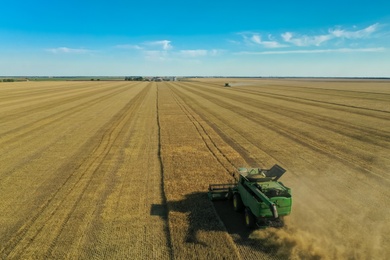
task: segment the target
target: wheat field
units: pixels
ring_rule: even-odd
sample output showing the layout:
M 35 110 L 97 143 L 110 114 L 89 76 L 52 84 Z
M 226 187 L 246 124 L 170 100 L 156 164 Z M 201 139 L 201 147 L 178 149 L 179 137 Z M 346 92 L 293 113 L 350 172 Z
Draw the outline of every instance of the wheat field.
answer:
M 194 259 L 333 259 L 338 258 L 361 259 L 386 259 L 390 257 L 389 177 L 390 163 L 390 81 L 380 80 L 289 79 L 194 79 L 180 82 L 77 81 L 0 83 L 0 259 Z M 293 209 L 283 229 L 241 231 L 237 227 L 243 219 L 230 209 L 227 201 L 224 214 L 207 197 L 208 184 L 233 182 L 234 168 L 242 166 L 271 167 L 275 162 L 281 165 L 288 171 L 280 180 L 293 191 Z M 232 87 L 223 87 L 228 80 Z

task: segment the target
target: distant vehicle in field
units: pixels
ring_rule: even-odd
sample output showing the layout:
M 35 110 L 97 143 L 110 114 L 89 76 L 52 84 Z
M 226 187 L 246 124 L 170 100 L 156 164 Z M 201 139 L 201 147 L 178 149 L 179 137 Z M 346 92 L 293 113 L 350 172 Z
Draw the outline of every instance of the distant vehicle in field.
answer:
M 292 198 L 291 189 L 285 186 L 277 180 L 285 173 L 285 169 L 276 164 L 271 169 L 249 168 L 238 168 L 239 178 L 237 183 L 227 184 L 210 184 L 208 195 L 210 200 L 214 200 L 229 199 L 233 201 L 233 207 L 235 211 L 240 212 L 245 211 L 245 225 L 250 228 L 266 226 L 279 227 L 283 226 L 282 217 L 291 214 Z
M 225 83 L 225 85 L 223 86 L 227 87 L 231 87 L 230 83 Z

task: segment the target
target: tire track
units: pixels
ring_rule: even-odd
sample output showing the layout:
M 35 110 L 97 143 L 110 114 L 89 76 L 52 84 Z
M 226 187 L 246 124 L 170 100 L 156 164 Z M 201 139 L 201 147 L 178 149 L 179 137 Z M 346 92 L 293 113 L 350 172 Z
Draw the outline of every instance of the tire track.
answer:
M 116 89 L 114 91 L 109 93 L 93 99 L 81 104 L 77 104 L 73 107 L 48 116 L 30 123 L 24 125 L 15 129 L 9 130 L 0 136 L 6 140 L 0 143 L 2 149 L 6 150 L 9 155 L 14 149 L 18 149 L 20 142 L 34 145 L 30 142 L 38 135 L 45 134 L 46 128 L 50 127 L 50 131 L 56 131 L 53 127 L 54 124 L 62 121 L 71 115 L 75 116 L 82 112 L 85 109 L 94 105 L 98 104 L 104 100 L 107 100 L 128 90 L 127 86 Z M 44 146 L 41 145 L 35 153 L 22 159 L 14 168 L 8 169 L 3 169 L 0 180 L 4 179 L 15 171 L 15 167 L 22 167 L 35 158 L 40 157 L 40 154 L 46 150 L 51 144 Z M 12 135 L 12 138 L 6 139 L 6 135 Z M 55 142 L 63 137 L 59 136 Z M 27 150 L 28 146 L 25 147 Z
M 160 100 L 163 104 L 162 116 L 163 130 L 163 152 L 164 166 L 167 170 L 167 175 L 163 182 L 167 189 L 169 216 L 169 221 L 174 249 L 175 257 L 182 259 L 196 255 L 201 258 L 223 259 L 240 259 L 239 252 L 232 238 L 227 234 L 222 222 L 216 216 L 214 208 L 207 198 L 205 191 L 210 183 L 213 183 L 216 178 L 211 172 L 218 171 L 214 174 L 221 177 L 227 182 L 232 182 L 233 178 L 228 175 L 230 165 L 218 151 L 217 148 L 222 151 L 218 144 L 219 139 L 214 140 L 195 112 L 190 108 L 176 94 L 170 83 L 165 82 L 161 85 L 163 91 Z M 177 126 L 181 130 L 177 130 L 174 123 L 178 118 L 182 119 Z M 193 161 L 205 160 L 205 164 L 199 165 Z M 176 133 L 181 136 L 175 140 Z M 217 238 L 222 240 L 215 244 Z M 214 164 L 208 167 L 210 163 Z M 230 151 L 229 147 L 225 147 Z
M 173 94 L 174 99 L 180 108 L 195 127 L 206 146 L 210 152 L 226 171 L 232 176 L 234 176 L 235 170 L 237 167 L 219 148 L 205 129 L 203 125 L 198 121 L 194 115 L 195 113 L 194 111 L 190 111 L 188 105 L 185 105 L 184 101 L 178 97 L 178 96 L 172 89 L 171 84 L 169 87 Z M 228 166 L 223 162 L 227 162 Z
M 11 255 L 17 246 L 22 248 L 14 253 L 17 254 L 24 251 L 34 240 L 41 232 L 45 226 L 45 223 L 52 219 L 60 208 L 68 199 L 72 193 L 76 193 L 76 201 L 73 202 L 73 206 L 70 211 L 66 214 L 65 218 L 61 223 L 61 227 L 60 231 L 57 235 L 57 239 L 65 225 L 86 191 L 96 171 L 104 160 L 116 139 L 114 135 L 123 130 L 123 122 L 124 118 L 129 117 L 127 111 L 133 111 L 135 106 L 139 106 L 143 99 L 149 89 L 145 88 L 126 104 L 126 106 L 121 110 L 106 124 L 102 127 L 100 131 L 85 144 L 83 148 L 79 150 L 82 154 L 89 150 L 88 146 L 94 149 L 90 152 L 92 156 L 82 159 L 77 167 L 64 181 L 40 207 L 35 214 L 30 217 L 25 223 L 14 235 L 8 242 L 4 244 L 0 251 L 3 258 Z M 24 246 L 21 245 L 22 240 L 26 240 Z M 76 190 L 77 186 L 81 186 L 81 192 L 79 192 L 80 189 Z M 79 153 L 73 158 L 80 158 Z M 96 140 L 99 140 L 97 145 L 94 144 Z M 34 225 L 38 225 L 38 228 L 33 228 Z M 42 226 L 39 222 L 44 222 Z M 30 235 L 27 233 L 33 233 Z
M 335 159 L 343 163 L 347 163 L 350 167 L 359 171 L 363 170 L 368 173 L 378 181 L 388 181 L 385 177 L 387 173 L 380 168 L 375 168 L 376 172 L 379 172 L 380 174 L 375 173 L 367 168 L 364 162 L 355 159 L 356 154 L 346 154 L 334 149 L 330 146 L 327 146 L 315 139 L 309 139 L 303 132 L 302 134 L 296 131 L 293 131 L 284 125 L 281 124 L 277 121 L 258 113 L 252 112 L 245 109 L 245 103 L 235 100 L 233 101 L 244 105 L 237 106 L 233 104 L 211 96 L 189 87 L 182 84 L 180 86 L 190 92 L 208 100 L 219 106 L 233 111 L 240 116 L 249 119 L 267 129 L 270 131 L 276 132 L 282 136 L 316 152 L 324 155 L 332 159 Z M 191 101 L 200 104 L 195 99 Z M 267 121 L 267 125 L 263 123 Z
M 220 203 L 216 202 L 214 205 L 215 214 L 221 223 L 222 223 L 237 247 L 240 259 L 273 259 L 273 252 L 263 245 L 260 245 L 255 241 L 250 238 L 250 234 L 252 231 L 247 229 L 244 224 L 243 216 L 234 212 L 229 202 Z M 198 134 L 202 137 L 203 142 L 213 156 L 229 175 L 235 177 L 234 174 L 238 166 L 233 163 L 223 152 L 213 140 L 212 138 L 200 121 L 196 119 L 195 115 L 202 117 L 199 113 L 195 112 L 186 101 L 188 97 L 184 94 L 179 94 L 178 88 L 175 88 L 173 84 L 170 84 L 170 88 L 174 95 L 174 99 L 181 109 L 197 130 Z M 223 222 L 219 214 L 226 214 L 227 212 L 232 216 L 229 218 L 224 217 Z M 246 161 L 251 163 L 251 165 L 258 165 L 252 158 L 246 159 Z M 211 127 L 208 121 L 205 119 L 205 123 Z M 225 161 L 228 163 L 229 167 L 226 167 Z
M 25 116 L 26 109 L 27 108 L 23 107 L 16 109 L 11 112 L 3 114 L 0 118 L 2 124 L 6 123 L 8 119 L 8 121 L 14 120 L 15 116 L 17 118 L 25 117 L 37 112 L 44 111 L 48 111 L 54 107 L 59 107 L 66 104 L 80 100 L 84 98 L 90 98 L 92 94 L 98 94 L 112 91 L 112 87 L 108 87 L 106 90 L 97 92 L 94 88 L 82 91 L 86 93 L 80 94 L 80 90 L 74 91 L 74 95 L 67 97 L 63 97 L 63 93 L 58 94 L 54 95 L 60 97 L 60 103 L 52 97 L 45 102 L 39 103 L 32 108 L 30 107 L 28 108 L 29 114 Z M 42 98 L 41 96 L 36 100 L 41 100 Z M 121 86 L 126 87 L 126 83 Z
M 239 143 L 235 142 L 228 136 L 219 129 L 212 121 L 208 120 L 204 114 L 203 115 L 199 109 L 197 111 L 199 117 L 201 117 L 218 135 L 238 153 L 239 153 L 241 157 L 245 160 L 246 164 L 250 166 L 260 165 L 264 166 L 259 159 L 252 157 L 249 151 Z M 265 153 L 267 153 L 266 151 L 261 149 L 258 145 L 244 135 L 240 131 L 236 131 L 236 129 L 230 128 L 235 131 L 235 136 L 241 136 L 243 140 L 260 150 L 261 150 Z M 178 88 L 174 88 L 177 90 L 176 92 L 186 104 L 190 104 L 189 100 L 194 103 L 198 105 L 197 108 L 201 107 L 201 104 L 194 99 L 183 93 L 179 94 Z M 275 162 L 279 160 L 271 155 L 268 156 L 272 157 Z M 214 113 L 216 119 L 218 114 Z M 241 166 L 243 165 L 235 165 L 235 167 Z M 180 85 L 182 89 L 184 85 Z M 224 125 L 228 125 L 226 121 Z M 212 113 L 209 111 L 210 114 L 214 114 Z
M 312 223 L 307 227 L 311 228 L 317 224 L 322 226 L 321 231 L 327 229 L 325 224 L 330 223 L 330 229 L 340 230 L 335 234 L 331 233 L 316 234 L 317 238 L 332 239 L 342 242 L 337 235 L 346 234 L 348 240 L 354 241 L 352 229 L 363 230 L 360 220 L 371 221 L 386 222 L 382 218 L 388 210 L 382 209 L 386 199 L 385 184 L 381 180 L 370 175 L 364 180 L 348 174 L 352 172 L 364 173 L 360 167 L 349 167 L 354 163 L 347 163 L 343 160 L 336 160 L 330 156 L 329 161 L 336 165 L 342 165 L 343 170 L 348 167 L 352 168 L 350 172 L 337 171 L 329 175 L 321 169 L 312 175 L 305 175 L 316 167 L 315 163 L 320 163 L 322 156 L 316 156 L 317 152 L 310 146 L 302 146 L 303 151 L 314 151 L 309 153 L 312 157 L 303 165 L 294 166 L 294 157 L 299 155 L 278 154 L 272 150 L 276 145 L 271 144 L 265 152 L 276 156 L 283 161 L 282 165 L 295 170 L 304 169 L 303 174 L 291 178 L 292 182 L 296 187 L 294 194 L 297 199 L 293 219 L 303 222 L 309 218 L 300 214 L 311 204 L 318 203 L 324 207 L 318 206 L 308 210 L 307 217 L 311 215 Z M 182 84 L 178 83 L 176 90 L 181 93 L 184 102 L 200 115 L 204 115 L 219 126 L 225 125 L 229 128 L 233 128 L 237 132 L 245 133 L 245 126 L 238 128 L 236 124 L 230 123 L 229 118 L 237 118 L 240 122 L 253 121 L 260 125 L 263 120 L 254 113 L 250 114 L 245 111 L 246 107 L 238 105 L 233 100 L 225 99 L 225 96 L 201 95 L 196 92 L 192 92 Z M 305 230 L 306 225 L 295 222 L 297 229 Z M 255 132 L 248 131 L 249 138 L 256 141 Z M 288 144 L 295 147 L 295 139 L 289 139 Z M 285 247 L 294 246 L 287 243 L 281 245 L 281 250 Z M 269 128 L 269 132 L 278 129 L 275 125 Z M 368 220 L 363 216 L 370 210 Z M 356 214 L 356 218 L 350 219 L 351 214 Z M 234 133 L 232 137 L 241 143 Z M 381 217 L 375 219 L 372 212 Z M 218 103 L 218 98 L 226 103 Z M 263 132 L 262 137 L 268 138 Z M 231 117 L 224 117 L 225 113 Z M 293 233 L 290 238 L 295 238 Z M 267 253 L 267 247 L 263 251 Z M 258 142 L 257 147 L 261 149 Z M 309 239 L 305 242 L 311 243 Z M 340 205 L 340 200 L 344 205 Z M 382 233 L 381 237 L 385 237 Z
M 239 90 L 233 89 L 229 89 L 229 91 L 240 93 L 247 93 L 259 96 L 267 96 L 272 98 L 276 98 L 282 100 L 284 100 L 306 105 L 317 106 L 336 111 L 342 111 L 354 114 L 361 115 L 378 118 L 379 119 L 383 119 L 387 120 L 389 117 L 390 111 L 362 107 L 343 104 L 332 102 L 318 100 L 300 97 L 294 97 L 287 95 L 279 94 L 275 94 L 259 90 L 253 91 L 240 88 Z M 207 86 L 208 84 L 185 83 L 197 87 Z M 378 112 L 382 114 L 374 114 L 369 112 Z M 215 89 L 217 87 L 212 87 Z M 221 89 L 220 87 L 217 89 Z
M 61 96 L 68 93 L 78 93 L 82 90 L 87 90 L 96 87 L 96 85 L 85 85 L 85 83 L 80 84 L 80 83 L 70 85 L 69 84 L 60 84 L 62 85 L 53 84 L 53 82 L 49 82 L 51 83 L 44 88 L 41 86 L 36 90 L 31 90 L 31 87 L 29 85 L 24 89 L 17 92 L 13 91 L 8 95 L 4 94 L 0 97 L 0 101 L 2 105 L 11 105 L 19 102 L 21 97 L 25 101 L 35 101 L 40 100 L 44 97 L 45 99 L 49 99 Z
M 5 142 L 0 144 L 5 145 L 21 138 L 25 136 L 29 136 L 31 132 L 34 132 L 38 129 L 43 128 L 53 123 L 61 120 L 66 117 L 70 115 L 75 115 L 79 112 L 88 107 L 99 103 L 104 100 L 124 92 L 129 89 L 127 86 L 123 86 L 112 91 L 112 89 L 108 89 L 104 92 L 111 92 L 109 93 L 87 101 L 81 104 L 76 104 L 72 107 L 62 111 L 47 116 L 19 127 L 6 131 L 1 134 L 3 138 L 11 134 L 14 136 L 16 132 L 23 132 L 12 139 L 9 139 Z M 64 104 L 70 103 L 75 101 L 79 101 L 86 97 L 90 98 L 92 94 L 88 93 L 88 94 L 80 96 L 81 97 L 70 101 L 68 100 L 60 103 L 56 103 L 56 107 L 60 107 Z M 21 131 L 27 129 L 31 129 L 31 130 L 24 132 Z M 98 94 L 103 94 L 100 91 Z M 31 112 L 29 109 L 29 116 Z M 133 88 L 136 85 L 132 85 Z M 43 112 L 46 109 L 42 109 Z
M 128 118 L 119 139 L 110 153 L 112 157 L 113 166 L 105 166 L 101 171 L 110 171 L 110 176 L 100 180 L 91 180 L 101 186 L 106 183 L 105 189 L 95 194 L 102 193 L 99 200 L 105 207 L 99 207 L 87 230 L 85 238 L 73 252 L 82 252 L 79 258 L 110 258 L 114 259 L 131 258 L 162 258 L 166 259 L 170 256 L 169 237 L 167 221 L 162 214 L 156 215 L 149 213 L 156 203 L 162 207 L 166 207 L 161 194 L 163 192 L 158 157 L 158 129 L 156 121 L 157 114 L 156 107 L 156 97 L 157 93 L 156 83 L 141 83 L 150 85 L 148 92 L 139 105 L 135 109 L 128 112 Z M 72 232 L 68 226 L 62 239 Z M 58 254 L 57 250 L 51 255 L 55 258 Z M 142 165 L 146 157 L 148 161 L 147 165 Z M 145 136 L 145 132 L 150 133 L 152 136 Z
M 157 85 L 156 92 L 156 119 L 158 130 L 158 156 L 161 175 L 160 182 L 161 180 L 161 195 L 164 209 L 163 216 L 166 222 L 165 228 L 165 232 L 167 240 L 167 245 L 169 249 L 169 258 L 171 259 L 175 259 L 174 254 L 174 252 L 171 239 L 171 235 L 168 223 L 169 223 L 168 215 L 167 198 L 165 193 L 164 180 L 165 179 L 164 172 L 164 166 L 162 158 L 162 147 L 161 142 L 162 144 L 161 129 L 160 115 L 159 102 L 159 85 Z
M 324 88 L 316 88 L 299 86 L 295 85 L 286 87 L 285 85 L 271 84 L 266 85 L 269 86 L 273 88 L 273 89 L 278 88 L 279 90 L 291 92 L 296 93 L 304 93 L 302 94 L 312 93 L 329 96 L 340 97 L 344 98 L 353 99 L 377 101 L 388 101 L 390 97 L 390 93 L 376 92 L 357 91 L 349 90 L 330 89 Z M 375 98 L 366 96 L 368 95 L 375 95 Z M 291 91 L 291 87 L 295 89 Z
M 256 95 L 274 97 L 288 101 L 292 101 L 297 103 L 306 104 L 312 104 L 310 103 L 321 104 L 324 108 L 339 111 L 344 111 L 360 115 L 371 116 L 375 117 L 379 119 L 387 119 L 390 113 L 390 111 L 378 109 L 363 107 L 351 105 L 337 103 L 335 102 L 323 101 L 315 99 L 292 97 L 288 95 L 278 94 L 268 93 L 270 92 L 256 91 L 245 90 L 241 92 L 243 92 L 252 94 Z M 377 112 L 385 114 L 383 115 L 373 114 L 367 112 Z
M 284 108 L 265 101 L 260 102 L 252 97 L 245 97 L 245 103 L 241 102 L 243 105 L 247 103 L 251 104 L 252 107 L 255 107 L 265 111 L 281 114 L 289 117 L 294 118 L 298 121 L 332 131 L 338 134 L 353 138 L 357 137 L 361 139 L 363 138 L 369 142 L 383 148 L 389 148 L 389 144 L 382 141 L 390 142 L 390 132 L 383 130 L 380 131 L 366 126 L 361 126 L 353 125 L 345 121 L 338 120 L 328 116 L 318 115 L 314 113 L 292 108 Z M 228 97 L 232 100 L 237 101 L 237 96 L 229 93 L 224 93 L 224 97 Z M 220 95 L 220 91 L 207 91 L 208 93 L 212 93 L 216 95 Z
M 137 111 L 143 101 L 145 96 L 150 89 L 147 87 L 126 104 L 124 108 L 113 117 L 114 120 L 110 121 L 104 128 L 107 128 L 102 137 L 98 145 L 92 153 L 93 155 L 89 157 L 96 158 L 91 160 L 85 170 L 81 174 L 81 178 L 89 173 L 89 178 L 87 179 L 86 184 L 78 196 L 71 209 L 67 214 L 64 220 L 62 221 L 61 226 L 55 238 L 51 241 L 49 249 L 46 253 L 49 258 L 53 258 L 52 252 L 58 242 L 59 238 L 72 215 L 78 207 L 86 192 L 90 187 L 93 182 L 97 182 L 99 180 L 92 178 L 98 175 L 98 171 L 106 160 L 112 147 L 115 143 L 122 132 L 128 130 L 125 127 L 131 117 L 132 113 L 127 113 L 130 111 L 136 113 L 132 111 Z M 109 194 L 104 193 L 99 196 L 99 201 L 102 201 Z M 96 206 L 92 214 L 93 215 L 98 209 Z M 74 185 L 75 188 L 81 179 Z M 70 193 L 76 189 L 72 189 Z M 84 161 L 83 165 L 87 164 Z M 89 172 L 93 172 L 90 175 Z M 70 195 L 67 195 L 66 198 Z
M 350 99 L 359 99 L 375 101 L 389 101 L 390 93 L 382 92 L 376 92 L 360 91 L 331 88 L 313 87 L 309 87 L 298 85 L 286 85 L 276 84 L 262 83 L 261 86 L 272 87 L 272 91 L 276 89 L 280 91 L 296 93 L 301 93 L 305 94 L 310 93 L 315 93 L 316 95 L 331 96 L 340 97 Z M 256 93 L 261 89 L 256 88 L 256 91 L 252 89 L 248 89 L 251 85 L 254 87 L 259 87 L 259 82 L 251 84 L 250 82 L 246 83 L 242 86 L 239 87 L 240 91 L 246 91 Z M 219 83 L 202 82 L 203 85 L 207 85 L 212 87 L 216 89 L 221 89 L 221 84 Z M 352 81 L 350 82 L 356 84 L 359 83 L 366 84 L 366 82 L 362 82 L 360 81 Z M 263 93 L 272 94 L 276 94 L 271 92 L 263 91 Z M 375 98 L 366 96 L 368 95 L 375 95 Z M 381 83 L 390 83 L 390 81 L 385 81 Z M 232 91 L 239 91 L 236 89 L 232 89 Z M 306 82 L 301 82 L 297 81 L 301 84 Z M 325 81 L 320 81 L 321 83 L 325 83 Z M 294 96 L 286 95 L 288 97 L 292 97 Z M 291 83 L 290 79 L 288 83 Z M 334 81 L 329 81 L 334 83 Z

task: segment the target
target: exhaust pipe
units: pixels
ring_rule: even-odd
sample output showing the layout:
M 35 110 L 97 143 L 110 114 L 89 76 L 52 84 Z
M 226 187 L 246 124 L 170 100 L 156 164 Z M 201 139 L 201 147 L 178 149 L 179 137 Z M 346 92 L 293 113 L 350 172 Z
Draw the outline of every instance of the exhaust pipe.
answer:
M 278 217 L 278 212 L 275 204 L 271 204 L 270 207 L 270 209 L 274 218 L 277 219 Z

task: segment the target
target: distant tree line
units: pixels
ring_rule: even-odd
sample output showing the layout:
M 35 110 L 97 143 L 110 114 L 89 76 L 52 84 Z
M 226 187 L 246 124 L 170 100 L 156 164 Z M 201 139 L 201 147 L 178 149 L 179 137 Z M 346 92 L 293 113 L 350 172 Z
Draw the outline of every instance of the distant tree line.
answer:
M 144 79 L 143 77 L 139 76 L 132 76 L 130 77 L 125 77 L 125 81 L 143 81 Z
M 151 77 L 133 76 L 127 76 L 129 77 L 125 77 L 125 81 L 176 81 L 176 77 Z
M 12 79 L 0 79 L 0 82 L 13 82 L 16 80 Z

